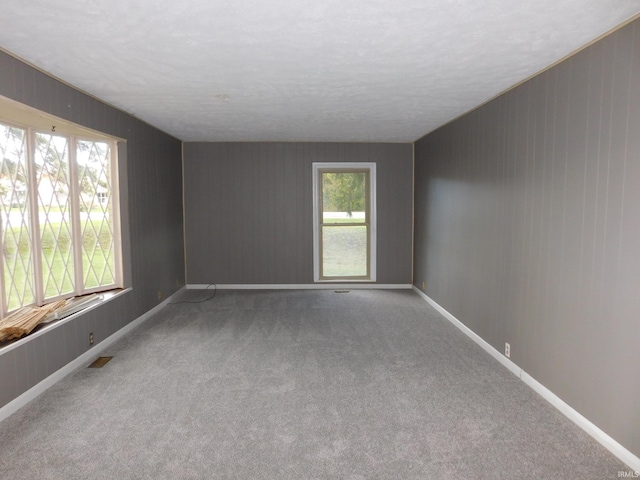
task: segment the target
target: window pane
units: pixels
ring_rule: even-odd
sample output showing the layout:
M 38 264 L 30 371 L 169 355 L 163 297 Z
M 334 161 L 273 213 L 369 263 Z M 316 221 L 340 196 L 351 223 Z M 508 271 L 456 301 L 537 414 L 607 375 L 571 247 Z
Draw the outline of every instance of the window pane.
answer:
M 68 138 L 52 135 L 36 133 L 35 138 L 36 142 L 35 161 L 39 219 L 40 227 L 43 285 L 46 299 L 64 294 L 73 292 L 74 287 L 73 276 L 73 261 L 70 204 Z
M 365 223 L 366 195 L 366 191 L 365 187 L 366 179 L 366 173 L 362 172 L 327 172 L 322 173 L 323 213 L 323 223 Z
M 3 260 L 4 268 L 4 297 L 9 311 L 34 302 L 35 296 L 32 260 L 31 235 L 29 225 L 29 215 L 27 191 L 26 152 L 26 133 L 24 129 L 16 128 L 0 124 L 0 192 L 1 204 Z
M 115 267 L 113 221 L 113 212 L 111 173 L 111 152 L 109 144 L 103 142 L 77 141 L 77 150 L 78 176 L 80 188 L 80 210 L 82 241 L 83 273 L 85 288 L 91 288 L 103 285 L 109 285 L 115 283 Z
M 362 276 L 367 276 L 367 226 L 326 226 L 322 227 L 322 276 L 327 277 Z

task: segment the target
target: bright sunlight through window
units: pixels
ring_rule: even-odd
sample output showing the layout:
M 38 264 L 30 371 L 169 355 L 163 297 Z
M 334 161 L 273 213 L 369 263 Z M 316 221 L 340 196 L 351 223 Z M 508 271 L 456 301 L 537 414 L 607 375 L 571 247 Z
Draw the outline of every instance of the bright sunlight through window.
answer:
M 376 222 L 375 217 L 375 163 L 313 163 L 314 189 L 314 273 L 315 281 L 375 281 Z
M 58 133 L 54 125 L 47 131 L 37 127 L 0 120 L 0 229 L 2 274 L 1 278 L 2 316 L 23 306 L 44 303 L 56 299 L 75 296 L 122 286 L 117 179 L 117 143 L 102 136 L 81 135 Z

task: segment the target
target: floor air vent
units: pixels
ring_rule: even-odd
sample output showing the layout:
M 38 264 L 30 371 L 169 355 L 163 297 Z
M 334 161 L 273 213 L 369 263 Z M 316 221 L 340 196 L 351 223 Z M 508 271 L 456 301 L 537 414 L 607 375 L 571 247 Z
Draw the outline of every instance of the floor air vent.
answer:
M 99 357 L 87 368 L 101 368 L 110 361 L 113 357 L 109 356 L 104 356 L 106 357 Z

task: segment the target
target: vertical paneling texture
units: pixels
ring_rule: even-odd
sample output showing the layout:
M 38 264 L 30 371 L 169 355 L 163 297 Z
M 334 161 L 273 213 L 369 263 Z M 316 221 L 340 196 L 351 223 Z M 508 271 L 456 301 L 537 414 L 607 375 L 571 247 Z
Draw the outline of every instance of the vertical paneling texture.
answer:
M 0 51 L 0 94 L 75 123 L 124 139 L 127 143 L 126 159 L 121 166 L 121 184 L 128 188 L 121 192 L 122 209 L 129 222 L 128 242 L 130 246 L 130 261 L 127 269 L 130 273 L 130 285 L 133 291 L 68 323 L 61 328 L 55 329 L 4 354 L 0 350 L 0 406 L 4 405 L 89 349 L 88 334 L 93 331 L 96 343 L 102 340 L 158 304 L 158 290 L 168 296 L 184 283 L 184 254 L 182 201 L 181 142 L 134 118 L 62 83 Z
M 416 142 L 415 284 L 426 282 L 428 295 L 502 352 L 505 342 L 510 342 L 513 361 L 634 453 L 640 456 L 640 416 L 637 401 L 640 396 L 640 213 L 640 22 L 636 21 L 529 81 L 454 122 Z
M 411 144 L 274 143 L 187 143 L 184 148 L 185 180 L 185 214 L 188 282 L 192 284 L 313 284 L 312 195 L 312 162 L 377 162 L 378 283 L 406 284 L 411 282 L 412 237 L 412 185 L 413 153 Z

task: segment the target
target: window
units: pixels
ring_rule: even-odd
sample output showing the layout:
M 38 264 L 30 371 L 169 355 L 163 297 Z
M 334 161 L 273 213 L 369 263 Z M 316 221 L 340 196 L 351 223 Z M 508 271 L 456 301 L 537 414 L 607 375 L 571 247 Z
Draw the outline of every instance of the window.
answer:
M 34 124 L 25 123 L 31 118 L 25 110 L 14 107 L 21 121 L 14 123 L 3 115 L 0 119 L 0 209 L 1 276 L 2 317 L 22 306 L 35 304 L 40 305 L 53 300 L 121 287 L 122 279 L 117 173 L 117 144 L 115 140 L 47 117 L 48 129 L 43 128 L 43 113 L 33 114 Z
M 314 223 L 314 278 L 315 282 L 326 281 L 375 281 L 376 275 L 375 260 L 376 246 L 375 163 L 313 163 Z

